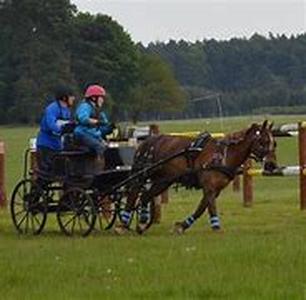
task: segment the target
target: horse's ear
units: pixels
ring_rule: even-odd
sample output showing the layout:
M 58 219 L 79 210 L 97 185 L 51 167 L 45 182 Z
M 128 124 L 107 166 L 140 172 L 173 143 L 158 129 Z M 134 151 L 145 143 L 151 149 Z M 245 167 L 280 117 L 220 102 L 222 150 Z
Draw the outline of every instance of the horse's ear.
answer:
M 262 125 L 261 130 L 262 130 L 266 129 L 268 122 L 268 120 L 265 120 Z
M 271 122 L 268 128 L 270 130 L 272 130 L 274 123 L 275 122 Z

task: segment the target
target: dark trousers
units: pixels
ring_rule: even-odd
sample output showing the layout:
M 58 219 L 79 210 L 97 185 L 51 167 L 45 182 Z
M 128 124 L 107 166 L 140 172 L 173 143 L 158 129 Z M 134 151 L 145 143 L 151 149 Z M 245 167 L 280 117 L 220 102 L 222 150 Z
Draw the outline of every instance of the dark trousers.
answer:
M 38 169 L 44 173 L 48 173 L 51 175 L 53 169 L 52 167 L 54 163 L 54 158 L 58 153 L 59 152 L 46 147 L 38 147 L 37 150 L 37 159 Z
M 78 134 L 75 136 L 79 144 L 86 146 L 93 151 L 94 151 L 97 156 L 103 158 L 103 155 L 107 147 L 106 143 L 101 139 L 97 139 L 93 137 L 85 135 Z

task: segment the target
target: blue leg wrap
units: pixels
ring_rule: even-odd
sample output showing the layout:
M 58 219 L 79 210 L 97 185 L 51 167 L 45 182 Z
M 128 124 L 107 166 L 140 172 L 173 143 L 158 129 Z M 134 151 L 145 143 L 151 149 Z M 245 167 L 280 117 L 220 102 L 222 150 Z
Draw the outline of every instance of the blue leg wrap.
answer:
M 212 229 L 219 229 L 220 227 L 219 217 L 217 216 L 211 216 L 210 219 L 210 225 Z
M 122 223 L 126 225 L 127 226 L 129 225 L 131 217 L 131 212 L 130 212 L 123 210 L 122 212 L 121 210 L 120 216 Z
M 190 216 L 184 221 L 184 226 L 185 224 L 186 228 L 189 228 L 195 221 L 195 219 L 192 215 Z
M 140 223 L 147 223 L 150 217 L 150 214 L 149 209 L 146 205 L 146 207 L 141 207 L 140 218 Z

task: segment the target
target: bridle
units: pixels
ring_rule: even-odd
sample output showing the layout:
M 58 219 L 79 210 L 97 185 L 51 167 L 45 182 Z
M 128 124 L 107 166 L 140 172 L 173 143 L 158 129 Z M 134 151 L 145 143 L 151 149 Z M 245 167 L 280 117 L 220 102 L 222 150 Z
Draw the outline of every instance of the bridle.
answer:
M 250 157 L 251 158 L 258 162 L 263 162 L 264 158 L 271 152 L 274 150 L 275 144 L 273 136 L 271 130 L 270 130 L 266 128 L 256 129 L 254 136 L 251 146 L 251 150 Z M 264 139 L 266 134 L 267 140 L 265 141 Z

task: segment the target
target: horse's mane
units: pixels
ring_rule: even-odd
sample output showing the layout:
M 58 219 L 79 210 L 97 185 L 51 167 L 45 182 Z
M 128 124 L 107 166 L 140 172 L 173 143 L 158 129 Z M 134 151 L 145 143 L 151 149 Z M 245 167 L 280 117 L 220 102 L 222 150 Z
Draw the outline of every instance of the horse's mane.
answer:
M 250 127 L 243 129 L 242 130 L 227 134 L 225 136 L 222 140 L 222 142 L 227 143 L 233 144 L 237 144 L 238 143 L 244 139 L 246 134 L 253 128 L 255 127 L 259 128 L 260 126 L 259 124 L 255 123 L 253 123 Z
M 245 129 L 231 133 L 226 134 L 224 138 L 221 139 L 222 143 L 231 144 L 236 144 L 243 140 L 246 134 L 250 128 L 247 128 Z
M 229 133 L 225 135 L 224 139 L 231 140 L 238 140 L 242 138 L 242 136 L 243 138 L 245 134 L 247 130 L 248 129 L 244 129 L 239 131 Z

